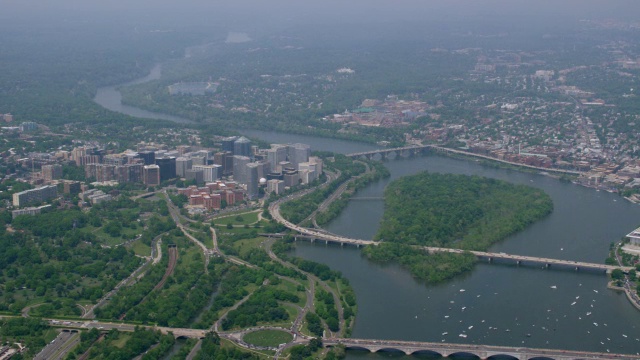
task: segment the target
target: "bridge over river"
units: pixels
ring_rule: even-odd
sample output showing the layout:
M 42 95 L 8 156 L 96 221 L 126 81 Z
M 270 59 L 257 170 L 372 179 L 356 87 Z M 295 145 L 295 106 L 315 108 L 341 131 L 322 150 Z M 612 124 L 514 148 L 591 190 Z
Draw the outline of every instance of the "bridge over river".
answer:
M 548 268 L 554 266 L 572 267 L 576 270 L 586 269 L 593 270 L 600 270 L 604 272 L 609 273 L 616 269 L 621 269 L 627 273 L 633 267 L 622 267 L 600 264 L 557 259 L 499 253 L 475 251 L 468 251 L 477 257 L 487 259 L 491 261 L 499 259 L 503 260 L 512 261 L 517 264 L 537 264 Z M 283 200 L 279 200 L 269 205 L 269 211 L 273 219 L 290 229 L 300 234 L 300 238 L 308 239 L 313 242 L 317 240 L 334 243 L 342 245 L 347 244 L 358 246 L 374 245 L 378 245 L 380 242 L 369 240 L 348 238 L 316 229 L 305 228 L 292 223 L 285 219 L 280 213 L 279 207 Z M 462 253 L 466 250 L 448 248 L 432 247 L 422 247 L 430 253 L 439 252 Z M 283 236 L 276 234 L 264 234 L 267 236 Z
M 324 338 L 323 346 L 332 347 L 343 344 L 347 349 L 364 349 L 372 352 L 385 351 L 399 351 L 408 355 L 420 353 L 439 355 L 443 357 L 454 355 L 471 355 L 486 359 L 496 356 L 509 356 L 519 360 L 544 359 L 567 360 L 590 359 L 600 359 L 604 360 L 621 359 L 640 360 L 640 355 L 602 353 L 549 349 L 541 349 L 521 347 L 511 347 L 501 346 L 422 342 L 387 340 L 340 338 Z
M 447 148 L 434 145 L 414 145 L 402 147 L 383 149 L 347 154 L 346 156 L 353 158 L 363 158 L 372 159 L 375 155 L 379 156 L 383 159 L 385 159 L 390 155 L 409 157 L 424 153 L 431 151 L 442 153 L 470 156 L 498 162 L 510 165 L 522 167 L 540 171 L 560 174 L 577 175 L 583 174 L 580 171 L 555 168 L 549 168 L 541 167 L 514 162 L 480 154 L 473 153 L 461 150 Z

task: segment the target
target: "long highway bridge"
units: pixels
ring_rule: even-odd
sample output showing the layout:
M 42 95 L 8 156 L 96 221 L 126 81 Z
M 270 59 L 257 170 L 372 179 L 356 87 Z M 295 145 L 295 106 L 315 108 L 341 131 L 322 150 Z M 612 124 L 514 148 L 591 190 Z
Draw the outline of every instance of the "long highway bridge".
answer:
M 375 150 L 348 154 L 346 156 L 353 158 L 363 158 L 371 159 L 377 155 L 384 159 L 391 155 L 410 157 L 430 151 L 460 155 L 471 156 L 488 160 L 495 161 L 510 165 L 523 167 L 536 170 L 553 173 L 575 175 L 583 174 L 580 171 L 541 167 L 514 162 L 500 159 L 485 155 L 473 153 L 465 151 L 447 148 L 434 145 L 413 145 L 411 146 Z
M 324 347 L 333 347 L 342 345 L 349 349 L 363 349 L 371 352 L 386 351 L 395 351 L 402 352 L 408 355 L 419 353 L 438 355 L 445 357 L 453 355 L 468 355 L 476 356 L 482 359 L 487 359 L 493 356 L 510 356 L 519 360 L 545 359 L 566 360 L 590 359 L 597 360 L 625 359 L 634 360 L 640 360 L 640 355 L 601 353 L 554 349 L 546 349 L 484 345 L 447 343 L 420 342 L 412 341 L 343 338 L 322 338 Z M 136 327 L 142 327 L 151 330 L 158 330 L 165 334 L 171 333 L 176 337 L 203 339 L 210 330 L 137 325 L 97 321 L 72 321 L 48 319 L 49 324 L 58 327 L 62 327 L 66 332 L 70 329 L 85 329 L 96 328 L 102 331 L 108 331 L 112 329 L 128 332 L 134 331 Z M 243 335 L 259 328 L 231 332 L 219 333 L 221 337 L 237 342 L 242 340 Z M 292 342 L 296 344 L 305 344 L 310 338 L 300 335 Z M 278 329 L 282 331 L 290 331 L 286 329 L 266 327 L 270 329 Z
M 468 251 L 477 257 L 487 259 L 491 261 L 499 259 L 502 260 L 510 260 L 518 264 L 528 263 L 529 264 L 539 264 L 548 268 L 554 265 L 566 267 L 571 267 L 577 270 L 585 269 L 594 270 L 600 270 L 609 273 L 616 269 L 620 269 L 626 272 L 630 271 L 633 267 L 623 267 L 584 262 L 519 255 L 476 251 Z M 378 245 L 377 241 L 349 238 L 313 229 L 302 227 L 292 223 L 285 219 L 280 213 L 280 206 L 283 201 L 291 200 L 293 198 L 287 198 L 270 204 L 269 211 L 274 220 L 282 224 L 289 229 L 301 234 L 300 238 L 306 238 L 313 242 L 317 240 L 334 243 L 342 245 L 348 244 L 357 246 Z M 422 247 L 430 253 L 439 252 L 462 253 L 466 250 L 448 248 L 432 247 Z M 279 235 L 267 235 L 268 236 L 281 236 Z
M 385 351 L 398 351 L 409 355 L 419 353 L 431 353 L 445 357 L 453 355 L 473 355 L 485 360 L 493 356 L 510 356 L 519 360 L 544 359 L 566 360 L 589 359 L 605 360 L 620 359 L 640 360 L 640 355 L 615 354 L 564 350 L 498 346 L 443 343 L 417 342 L 409 341 L 383 340 L 343 338 L 326 338 L 322 340 L 324 346 L 331 347 L 342 345 L 349 349 L 364 349 L 372 352 Z

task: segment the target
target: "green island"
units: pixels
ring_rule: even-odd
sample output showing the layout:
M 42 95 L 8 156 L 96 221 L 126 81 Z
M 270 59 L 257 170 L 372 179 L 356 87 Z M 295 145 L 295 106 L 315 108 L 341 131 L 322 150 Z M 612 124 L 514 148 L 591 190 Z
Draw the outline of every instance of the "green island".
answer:
M 429 254 L 425 252 L 416 252 L 415 246 L 445 247 L 481 251 L 517 232 L 552 212 L 553 206 L 551 198 L 541 190 L 530 187 L 482 177 L 424 172 L 416 175 L 404 177 L 391 183 L 385 191 L 385 213 L 375 240 L 383 241 L 377 246 L 371 246 L 364 249 L 364 254 L 370 259 L 381 263 L 396 262 L 409 269 L 416 278 L 431 283 L 443 281 L 472 269 L 476 261 L 475 256 L 469 253 L 458 254 L 446 253 Z

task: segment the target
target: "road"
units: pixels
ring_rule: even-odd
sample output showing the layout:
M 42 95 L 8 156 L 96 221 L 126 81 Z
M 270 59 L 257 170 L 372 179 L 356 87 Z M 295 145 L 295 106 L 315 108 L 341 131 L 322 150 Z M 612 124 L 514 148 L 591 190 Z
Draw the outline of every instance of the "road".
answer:
M 94 310 L 102 306 L 110 299 L 117 294 L 120 288 L 127 286 L 132 282 L 141 277 L 144 276 L 144 271 L 150 263 L 154 261 L 156 249 L 156 245 L 164 233 L 157 236 L 152 240 L 151 249 L 151 256 L 139 267 L 126 278 L 116 285 L 114 289 L 113 289 L 107 293 L 93 306 L 81 317 L 87 319 L 91 319 L 95 318 Z
M 61 331 L 55 339 L 42 349 L 34 358 L 34 360 L 44 360 L 63 359 L 65 355 L 79 343 L 80 337 L 78 332 Z

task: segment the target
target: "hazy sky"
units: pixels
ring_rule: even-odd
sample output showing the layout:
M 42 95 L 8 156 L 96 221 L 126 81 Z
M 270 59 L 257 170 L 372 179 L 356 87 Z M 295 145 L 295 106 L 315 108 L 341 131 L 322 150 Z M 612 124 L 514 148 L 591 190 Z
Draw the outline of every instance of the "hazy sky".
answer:
M 256 25 L 276 21 L 299 23 L 312 22 L 355 21 L 359 22 L 380 21 L 424 20 L 473 17 L 538 17 L 541 22 L 548 18 L 601 18 L 610 17 L 634 19 L 640 12 L 640 0 L 616 0 L 612 1 L 596 0 L 347 0 L 223 0 L 118 0 L 98 1 L 76 0 L 0 0 L 0 19 L 12 21 L 18 20 L 22 21 L 37 20 L 37 24 L 84 19 L 157 21 L 159 25 L 185 21 L 194 24 L 205 24 L 213 22 L 231 24 L 239 23 Z

